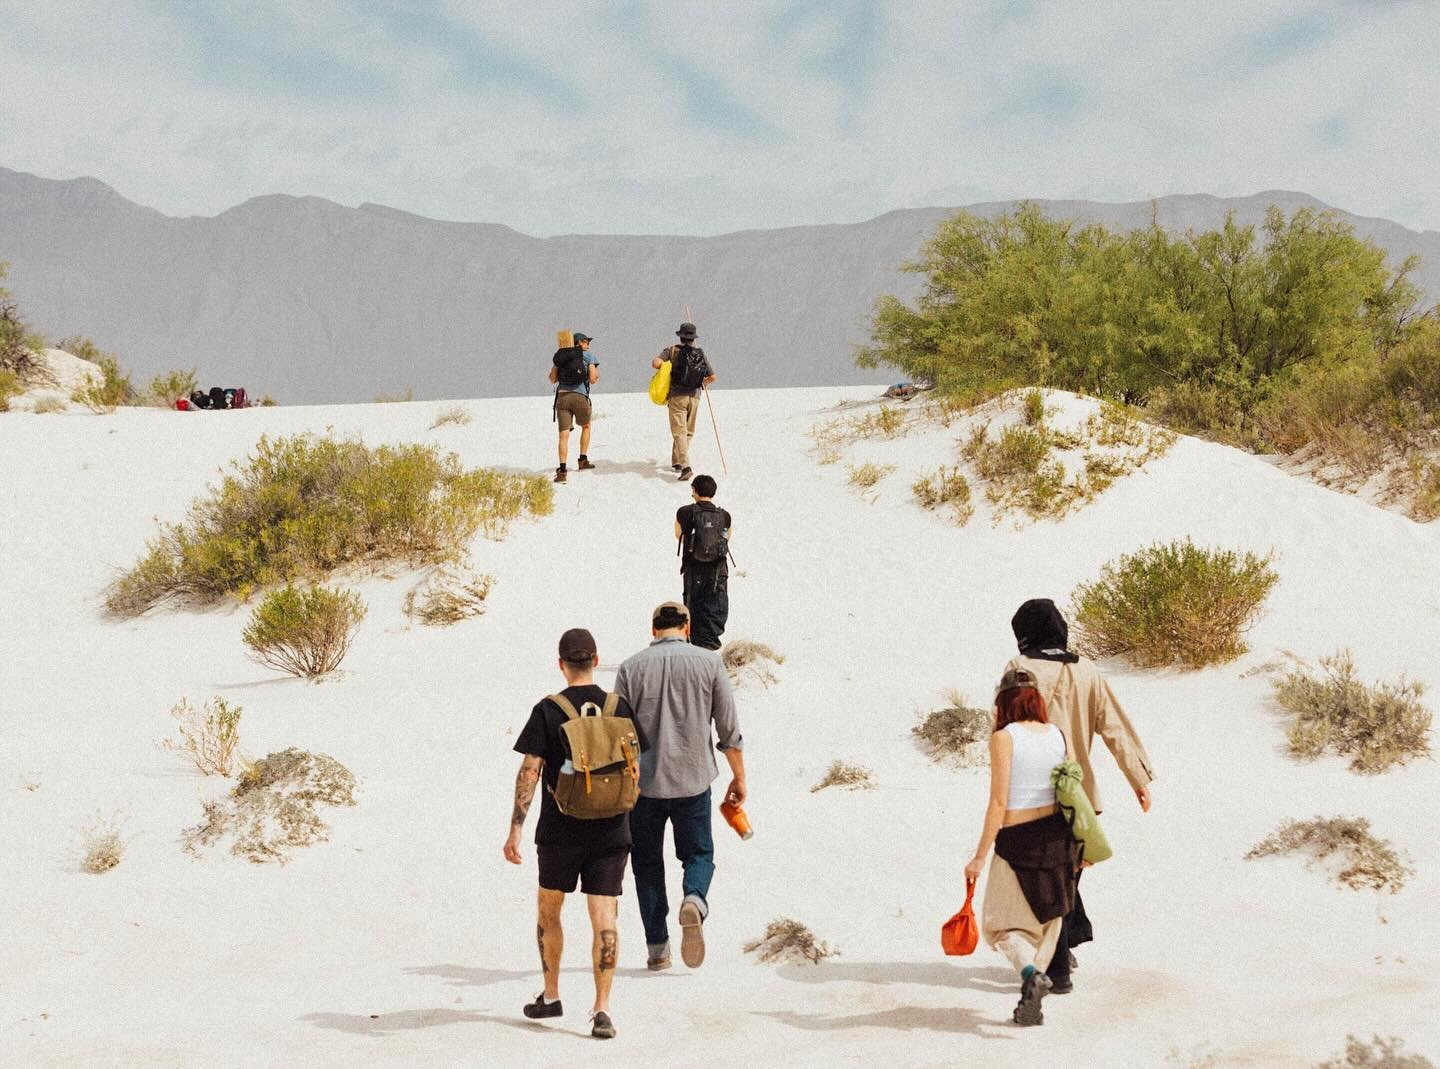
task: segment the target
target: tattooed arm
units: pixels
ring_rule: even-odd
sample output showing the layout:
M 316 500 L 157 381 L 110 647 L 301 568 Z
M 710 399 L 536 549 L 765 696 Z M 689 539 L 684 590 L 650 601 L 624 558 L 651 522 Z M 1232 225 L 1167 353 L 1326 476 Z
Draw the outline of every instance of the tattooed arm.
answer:
M 521 857 L 519 849 L 522 829 L 540 780 L 542 764 L 542 758 L 532 755 L 525 755 L 516 778 L 514 802 L 509 833 L 503 848 L 504 857 L 513 864 L 521 864 Z

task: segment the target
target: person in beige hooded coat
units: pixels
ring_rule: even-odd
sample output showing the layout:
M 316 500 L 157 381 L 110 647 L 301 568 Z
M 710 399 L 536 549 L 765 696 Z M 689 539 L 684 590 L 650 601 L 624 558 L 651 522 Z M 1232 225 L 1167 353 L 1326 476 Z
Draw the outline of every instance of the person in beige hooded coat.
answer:
M 1102 738 L 1136 796 L 1142 811 L 1149 812 L 1151 801 L 1150 784 L 1154 777 L 1150 760 L 1130 720 L 1110 686 L 1092 662 L 1068 649 L 1068 624 L 1050 599 L 1032 599 L 1020 605 L 1011 622 L 1020 653 L 1006 664 L 1006 670 L 1023 669 L 1034 675 L 1038 691 L 1044 697 L 1050 721 L 1060 727 L 1069 740 L 1075 759 L 1083 771 L 1083 786 L 1097 814 L 1103 809 L 1089 753 L 1096 734 Z M 1058 944 L 1047 972 L 1056 994 L 1071 991 L 1072 946 L 1092 940 L 1091 925 L 1077 890 L 1074 909 L 1066 918 Z

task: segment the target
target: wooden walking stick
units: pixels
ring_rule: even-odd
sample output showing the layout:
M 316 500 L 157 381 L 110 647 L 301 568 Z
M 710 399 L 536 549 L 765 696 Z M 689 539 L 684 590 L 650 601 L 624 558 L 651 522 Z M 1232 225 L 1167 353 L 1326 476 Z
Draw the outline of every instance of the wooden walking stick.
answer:
M 717 442 L 717 448 L 722 464 L 722 471 L 728 478 L 728 468 L 718 432 L 718 426 L 716 422 L 712 403 L 708 391 L 708 387 L 702 383 L 701 389 L 705 396 L 714 434 Z M 685 309 L 685 322 L 693 322 L 690 306 L 686 304 Z

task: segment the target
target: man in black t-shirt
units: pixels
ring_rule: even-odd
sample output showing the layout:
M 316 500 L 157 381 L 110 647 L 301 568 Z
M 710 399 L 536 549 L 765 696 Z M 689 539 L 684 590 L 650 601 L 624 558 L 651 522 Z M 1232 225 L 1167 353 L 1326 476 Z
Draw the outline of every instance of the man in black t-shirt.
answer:
M 503 850 L 506 860 L 521 865 L 520 843 L 523 826 L 538 785 L 543 781 L 541 810 L 535 838 L 539 869 L 537 940 L 542 964 L 545 990 L 522 1010 L 531 1019 L 558 1017 L 563 1013 L 558 986 L 563 937 L 561 912 L 566 894 L 579 888 L 585 894 L 593 931 L 592 954 L 596 994 L 592 1014 L 592 1036 L 609 1039 L 616 1034 L 607 1006 L 618 954 L 617 902 L 631 846 L 628 813 L 597 819 L 579 819 L 560 812 L 553 795 L 563 765 L 570 759 L 561 729 L 567 715 L 548 697 L 535 705 L 513 748 L 524 756 L 517 779 L 511 825 Z M 599 662 L 593 637 L 586 629 L 571 629 L 562 635 L 559 645 L 559 667 L 568 685 L 561 693 L 577 711 L 589 702 L 603 708 L 607 693 L 594 683 L 593 672 Z M 630 706 L 621 698 L 614 714 L 635 720 Z M 642 752 L 649 746 L 636 723 L 636 733 Z
M 683 589 L 682 600 L 691 615 L 691 644 L 718 651 L 728 618 L 728 546 L 733 532 L 731 514 L 713 503 L 717 482 L 709 475 L 699 475 L 691 482 L 693 504 L 681 507 L 676 513 L 675 534 L 680 544 Z M 716 560 L 698 560 L 695 555 L 696 514 L 707 510 L 718 514 L 724 538 L 724 548 Z

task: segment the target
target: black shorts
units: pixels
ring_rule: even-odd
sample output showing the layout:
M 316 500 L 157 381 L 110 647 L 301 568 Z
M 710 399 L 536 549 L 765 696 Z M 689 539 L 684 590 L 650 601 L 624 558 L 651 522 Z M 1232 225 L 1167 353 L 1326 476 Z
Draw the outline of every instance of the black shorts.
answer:
M 617 897 L 622 894 L 622 885 L 630 849 L 629 845 L 618 847 L 606 846 L 598 849 L 588 846 L 555 846 L 537 845 L 539 872 L 539 884 L 541 888 L 568 893 L 574 892 L 578 881 L 583 894 Z

